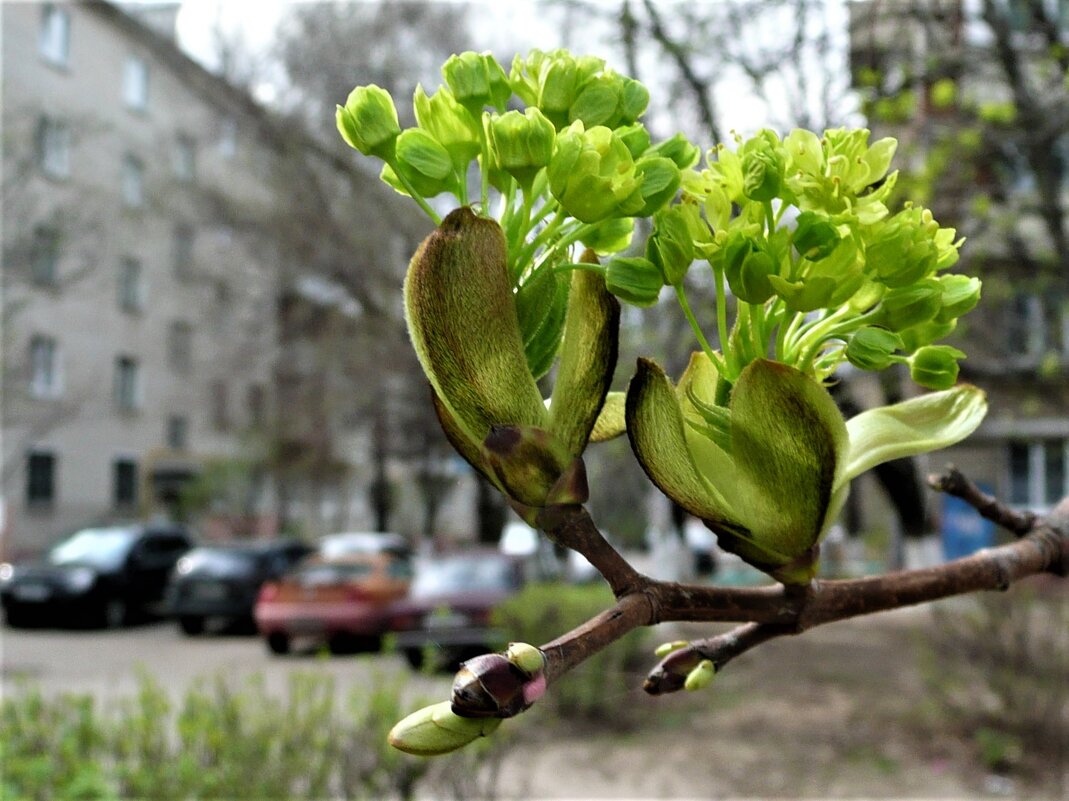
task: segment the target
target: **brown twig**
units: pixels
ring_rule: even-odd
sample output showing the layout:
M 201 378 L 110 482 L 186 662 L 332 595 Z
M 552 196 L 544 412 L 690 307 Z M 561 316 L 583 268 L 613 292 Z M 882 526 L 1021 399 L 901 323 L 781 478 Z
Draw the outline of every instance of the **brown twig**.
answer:
M 1001 503 L 995 498 L 983 492 L 954 465 L 949 465 L 943 473 L 929 476 L 928 483 L 932 489 L 960 498 L 973 507 L 983 516 L 1019 536 L 1026 534 L 1036 526 L 1037 516 L 1030 511 L 1018 512 Z
M 957 494 L 984 514 L 1022 535 L 1019 540 L 934 567 L 849 580 L 817 581 L 806 587 L 771 586 L 752 588 L 713 587 L 656 581 L 640 574 L 604 540 L 586 513 L 577 507 L 556 521 L 553 536 L 560 543 L 577 549 L 601 570 L 617 594 L 617 604 L 572 631 L 541 647 L 546 656 L 545 679 L 550 684 L 598 651 L 638 627 L 669 621 L 733 621 L 745 624 L 719 636 L 695 642 L 667 656 L 650 674 L 645 689 L 656 694 L 681 689 L 687 673 L 703 659 L 710 659 L 718 669 L 738 655 L 779 636 L 797 634 L 817 625 L 982 590 L 1000 590 L 1027 576 L 1050 572 L 1060 575 L 1069 574 L 1069 497 L 1061 502 L 1046 518 L 1027 517 L 1008 509 L 980 491 L 954 468 L 934 480 L 934 485 Z

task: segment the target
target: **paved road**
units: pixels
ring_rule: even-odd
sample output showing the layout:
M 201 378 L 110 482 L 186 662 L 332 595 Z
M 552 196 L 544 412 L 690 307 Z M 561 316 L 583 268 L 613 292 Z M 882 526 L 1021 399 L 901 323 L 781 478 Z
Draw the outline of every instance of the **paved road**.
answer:
M 216 634 L 193 638 L 183 636 L 173 624 L 159 623 L 119 630 L 87 631 L 0 629 L 0 661 L 3 693 L 15 692 L 21 683 L 30 681 L 47 693 L 70 692 L 90 693 L 103 701 L 129 696 L 137 690 L 140 671 L 146 671 L 177 694 L 198 678 L 220 675 L 239 680 L 246 675 L 261 674 L 271 692 L 284 693 L 289 673 L 296 670 L 332 677 L 340 698 L 348 697 L 349 691 L 397 672 L 410 673 L 400 657 L 389 654 L 366 654 L 321 658 L 310 654 L 281 657 L 268 654 L 260 637 Z M 415 675 L 410 685 L 415 694 L 448 697 L 449 677 L 427 677 Z

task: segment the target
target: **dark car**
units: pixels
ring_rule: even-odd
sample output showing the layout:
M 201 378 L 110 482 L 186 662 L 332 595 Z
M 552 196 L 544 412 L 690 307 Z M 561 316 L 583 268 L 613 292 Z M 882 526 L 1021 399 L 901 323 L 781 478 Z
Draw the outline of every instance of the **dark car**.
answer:
M 83 529 L 53 547 L 42 562 L 4 566 L 0 571 L 0 599 L 8 626 L 20 626 L 49 623 L 64 626 L 92 626 L 118 627 L 159 612 L 168 578 L 178 559 L 192 547 L 191 537 L 183 527 L 167 524 L 153 525 L 134 524 Z
M 167 612 L 175 618 L 181 631 L 190 636 L 201 634 L 210 623 L 225 628 L 254 632 L 253 607 L 264 582 L 278 579 L 314 549 L 310 546 L 293 540 L 260 540 L 202 545 L 182 556 L 176 564 L 167 592 Z
M 397 603 L 391 608 L 390 625 L 397 646 L 414 669 L 421 669 L 428 657 L 433 659 L 436 667 L 450 667 L 472 656 L 492 650 L 503 643 L 505 635 L 492 627 L 491 618 L 495 608 L 520 590 L 525 582 L 528 565 L 523 559 L 497 552 L 467 552 L 429 559 L 418 563 L 415 577 L 408 598 Z

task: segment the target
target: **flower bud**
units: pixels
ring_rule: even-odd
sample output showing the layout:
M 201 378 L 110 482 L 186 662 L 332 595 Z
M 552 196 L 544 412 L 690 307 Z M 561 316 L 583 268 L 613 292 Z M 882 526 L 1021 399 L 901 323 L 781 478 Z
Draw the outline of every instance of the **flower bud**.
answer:
M 700 148 L 690 143 L 682 133 L 677 133 L 672 137 L 659 143 L 653 147 L 647 155 L 654 155 L 668 158 L 673 161 L 680 170 L 687 170 L 698 162 L 701 156 Z
M 981 293 L 981 283 L 978 278 L 961 275 L 943 275 L 938 278 L 942 288 L 941 302 L 942 306 L 935 318 L 936 323 L 945 323 L 957 319 L 973 309 L 979 301 Z
M 608 128 L 599 126 L 586 130 L 580 122 L 559 133 L 553 156 L 548 167 L 548 178 L 551 191 L 566 212 L 582 222 L 593 223 L 612 216 L 634 216 L 646 203 L 639 190 L 639 181 L 633 160 L 624 143 Z
M 651 140 L 649 132 L 642 123 L 636 122 L 630 125 L 616 128 L 615 133 L 624 143 L 628 150 L 636 161 L 650 148 Z
M 748 303 L 763 303 L 775 293 L 768 276 L 775 274 L 775 266 L 771 256 L 766 251 L 754 249 L 745 254 L 742 259 L 734 258 L 727 264 L 726 275 L 729 286 L 736 297 Z
M 890 290 L 882 299 L 879 313 L 874 323 L 896 332 L 933 320 L 940 308 L 942 288 L 938 281 L 930 279 L 914 285 Z
M 452 55 L 441 68 L 443 78 L 457 101 L 477 117 L 485 106 L 491 106 L 504 112 L 512 93 L 508 78 L 500 64 L 488 53 L 477 53 L 470 51 Z
M 664 280 L 661 270 L 648 259 L 637 257 L 619 257 L 610 260 L 606 266 L 605 275 L 606 286 L 613 295 L 636 306 L 649 306 L 657 303 Z
M 344 106 L 337 106 L 336 115 L 337 128 L 345 141 L 352 147 L 365 155 L 371 155 L 387 160 L 392 157 L 395 141 L 401 132 L 393 99 L 387 91 L 375 85 L 355 87 L 348 97 Z
M 782 189 L 786 163 L 785 152 L 776 135 L 772 131 L 764 130 L 740 148 L 740 153 L 743 175 L 743 190 L 745 195 L 751 199 L 760 202 L 766 202 L 779 195 Z
M 847 344 L 845 354 L 850 363 L 863 370 L 876 371 L 884 370 L 894 362 L 893 353 L 902 347 L 901 338 L 893 332 L 877 327 L 864 327 L 853 334 Z
M 430 134 L 421 128 L 413 128 L 404 131 L 396 138 L 395 165 L 384 165 L 381 176 L 383 180 L 402 194 L 408 194 L 409 190 L 399 178 L 398 173 L 402 175 L 419 195 L 425 198 L 433 197 L 447 191 L 454 191 L 459 187 L 450 153 Z
M 478 719 L 461 717 L 453 712 L 449 700 L 419 710 L 408 715 L 394 726 L 388 734 L 388 743 L 403 752 L 419 756 L 434 756 L 452 752 L 480 737 L 489 735 L 501 724 L 501 718 L 488 718 Z
M 684 689 L 688 691 L 697 691 L 705 688 L 711 683 L 715 675 L 715 664 L 710 660 L 706 659 L 701 661 L 698 665 L 687 674 L 684 684 Z
M 817 261 L 825 258 L 833 252 L 840 241 L 841 237 L 836 227 L 826 218 L 816 213 L 807 211 L 800 214 L 797 221 L 797 226 L 793 235 L 793 243 L 799 255 L 812 261 Z
M 603 71 L 585 82 L 568 111 L 570 123 L 580 119 L 587 127 L 599 125 L 615 128 L 620 125 L 630 125 L 645 111 L 649 100 L 649 93 L 641 83 L 612 71 Z
M 660 269 L 664 284 L 674 286 L 680 284 L 694 259 L 694 248 L 689 226 L 682 206 L 674 206 L 660 213 L 655 217 L 655 226 L 653 232 L 647 241 L 646 258 Z
M 867 267 L 881 282 L 890 287 L 906 287 L 935 272 L 939 255 L 934 236 L 939 227 L 922 208 L 909 208 L 878 224 L 868 238 L 865 253 Z
M 583 245 L 599 254 L 607 254 L 620 252 L 625 250 L 630 246 L 634 231 L 634 219 L 628 217 L 606 219 L 584 232 L 580 241 Z
M 639 191 L 643 200 L 643 205 L 634 215 L 644 217 L 651 216 L 671 201 L 679 189 L 681 177 L 680 171 L 671 160 L 661 157 L 645 157 L 636 162 L 635 171 L 640 182 Z
M 903 343 L 903 350 L 907 353 L 912 353 L 920 348 L 938 341 L 950 335 L 956 329 L 957 319 L 944 323 L 933 321 L 917 325 L 903 330 L 899 332 Z
M 553 152 L 556 131 L 552 123 L 535 107 L 528 107 L 524 112 L 512 111 L 490 117 L 487 129 L 491 149 L 497 167 L 507 172 L 518 180 L 525 191 L 529 191 L 533 180 L 539 169 L 548 165 Z
M 910 370 L 911 378 L 920 385 L 933 390 L 945 390 L 953 387 L 957 380 L 959 369 L 957 360 L 965 358 L 965 353 L 952 347 L 943 345 L 932 345 L 922 347 L 916 351 L 910 359 Z
M 433 137 L 449 154 L 455 172 L 460 175 L 466 174 L 468 164 L 478 155 L 481 145 L 480 121 L 463 106 L 459 104 L 448 89 L 442 87 L 429 97 L 420 85 L 416 87 L 413 103 L 417 124 Z

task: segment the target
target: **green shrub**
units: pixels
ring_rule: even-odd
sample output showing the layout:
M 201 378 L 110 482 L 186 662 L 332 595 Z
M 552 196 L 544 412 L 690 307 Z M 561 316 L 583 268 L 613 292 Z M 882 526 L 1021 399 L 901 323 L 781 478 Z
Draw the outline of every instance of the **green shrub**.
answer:
M 386 746 L 386 734 L 395 722 L 424 701 L 407 697 L 404 673 L 392 678 L 382 676 L 341 702 L 329 677 L 295 672 L 284 695 L 271 694 L 259 675 L 239 686 L 221 677 L 199 681 L 177 700 L 152 677 L 143 674 L 137 695 L 121 700 L 106 713 L 99 711 L 90 696 L 64 695 L 49 697 L 28 686 L 6 696 L 0 705 L 0 738 L 3 773 L 0 798 L 22 801 L 112 801 L 134 798 L 150 801 L 177 799 L 315 799 L 412 798 L 423 783 L 431 783 L 440 796 L 449 788 L 474 788 L 480 797 L 494 797 L 497 773 L 509 741 L 499 736 L 480 744 L 476 754 L 463 753 L 434 762 L 405 755 Z M 450 791 L 463 798 L 467 790 Z
M 649 636 L 644 631 L 635 631 L 595 655 L 555 684 L 539 705 L 562 718 L 610 722 L 616 725 L 631 725 L 637 722 L 634 705 L 620 701 L 634 690 L 635 672 L 646 666 L 650 658 Z M 613 598 L 607 587 L 601 584 L 579 586 L 551 583 L 529 585 L 519 594 L 495 610 L 494 623 L 509 635 L 509 639 L 539 645 L 556 638 L 611 606 Z

